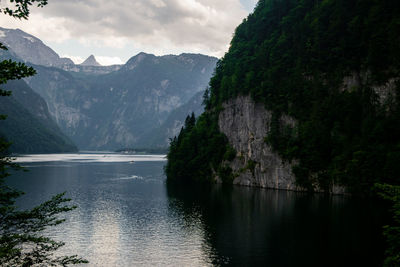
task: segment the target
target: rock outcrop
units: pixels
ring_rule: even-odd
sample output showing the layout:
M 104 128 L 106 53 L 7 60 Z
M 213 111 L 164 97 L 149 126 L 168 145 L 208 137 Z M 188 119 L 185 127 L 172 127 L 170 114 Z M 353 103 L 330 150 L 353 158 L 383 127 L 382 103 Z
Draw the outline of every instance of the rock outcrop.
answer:
M 380 83 L 374 82 L 372 75 L 370 71 L 365 71 L 363 72 L 353 72 L 343 78 L 342 84 L 339 88 L 340 92 L 346 91 L 350 92 L 360 87 L 365 86 L 369 86 L 377 96 L 377 102 L 381 105 L 387 105 L 395 99 L 396 99 L 396 90 L 397 84 L 400 80 L 400 78 L 391 78 L 385 81 Z
M 263 104 L 257 103 L 248 96 L 240 96 L 223 103 L 223 109 L 220 113 L 218 122 L 220 131 L 226 135 L 230 144 L 237 152 L 236 157 L 230 162 L 223 162 L 232 169 L 234 177 L 233 184 L 276 189 L 281 189 L 297 191 L 304 191 L 305 189 L 297 185 L 295 176 L 292 171 L 293 166 L 297 161 L 287 162 L 264 141 L 269 132 L 272 115 L 270 111 L 266 110 Z M 295 127 L 296 123 L 294 119 L 288 116 L 281 116 L 279 125 Z M 347 192 L 344 187 L 333 185 L 329 192 L 335 194 L 342 194 Z M 313 190 L 317 192 L 322 192 L 322 189 L 315 185 Z
M 225 103 L 219 115 L 219 123 L 220 131 L 228 137 L 229 142 L 237 152 L 237 154 L 233 161 L 229 164 L 232 169 L 235 176 L 233 183 L 241 185 L 290 190 L 301 190 L 296 185 L 291 163 L 285 161 L 266 144 L 265 139 L 269 131 L 272 113 L 265 109 L 263 104 L 256 103 L 248 96 L 240 96 Z M 293 125 L 295 123 L 293 119 L 287 118 L 282 118 L 282 122 Z

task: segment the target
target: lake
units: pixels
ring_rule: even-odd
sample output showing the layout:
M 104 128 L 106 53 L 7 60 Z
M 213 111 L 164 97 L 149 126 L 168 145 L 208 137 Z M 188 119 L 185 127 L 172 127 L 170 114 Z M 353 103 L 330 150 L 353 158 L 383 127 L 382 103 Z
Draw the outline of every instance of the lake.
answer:
M 185 188 L 168 185 L 162 169 L 166 162 L 164 155 L 131 155 L 112 153 L 82 153 L 74 154 L 28 155 L 16 160 L 30 172 L 17 172 L 7 179 L 8 184 L 27 193 L 17 201 L 20 207 L 28 208 L 41 203 L 56 194 L 66 191 L 67 195 L 78 208 L 66 215 L 66 222 L 55 228 L 48 230 L 47 234 L 57 240 L 64 240 L 67 244 L 59 252 L 63 254 L 78 254 L 91 262 L 87 266 L 222 266 L 379 266 L 383 259 L 384 240 L 381 235 L 384 218 L 382 204 L 370 199 L 345 196 L 330 196 L 242 187 L 224 187 L 220 186 Z

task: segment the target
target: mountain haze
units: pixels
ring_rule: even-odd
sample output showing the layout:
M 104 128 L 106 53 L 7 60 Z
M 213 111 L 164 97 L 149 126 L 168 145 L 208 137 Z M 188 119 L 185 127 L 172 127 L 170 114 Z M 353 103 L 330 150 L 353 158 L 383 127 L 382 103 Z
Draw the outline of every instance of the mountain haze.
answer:
M 82 149 L 115 149 L 138 146 L 137 141 L 152 129 L 159 127 L 168 116 L 170 112 L 184 104 L 196 93 L 204 90 L 214 69 L 216 62 L 216 58 L 192 54 L 173 55 L 158 57 L 150 54 L 140 53 L 132 58 L 118 70 L 104 75 L 89 76 L 79 75 L 55 68 L 40 66 L 34 66 L 38 73 L 34 77 L 26 79 L 29 85 L 45 99 L 48 104 L 50 112 L 62 130 Z
M 7 120 L 0 120 L 0 135 L 13 144 L 9 149 L 11 152 L 22 153 L 44 153 L 71 152 L 78 151 L 76 147 L 61 131 L 48 112 L 47 105 L 43 99 L 36 93 L 22 80 L 10 81 L 2 87 L 3 89 L 12 91 L 12 96 L 0 97 L 0 114 L 7 114 Z
M 136 147 L 141 148 L 167 148 L 169 145 L 171 139 L 178 135 L 181 129 L 184 126 L 185 118 L 193 112 L 195 116 L 199 116 L 204 110 L 202 104 L 204 91 L 196 93 L 188 102 L 172 111 L 171 112 L 163 123 L 157 128 L 153 129 L 140 138 L 137 143 Z
M 2 52 L 2 58 L 10 58 L 30 64 L 37 72 L 36 76 L 25 78 L 26 83 L 46 101 L 49 112 L 54 120 L 63 132 L 81 149 L 97 150 L 101 149 L 114 150 L 129 147 L 139 147 L 143 148 L 143 144 L 156 147 L 166 146 L 168 139 L 172 137 L 183 122 L 186 116 L 182 111 L 172 112 L 183 106 L 188 112 L 201 109 L 199 101 L 191 101 L 196 107 L 190 108 L 186 104 L 196 95 L 202 95 L 214 70 L 217 59 L 199 54 L 189 54 L 157 56 L 151 54 L 141 53 L 131 58 L 123 65 L 101 66 L 92 54 L 83 64 L 76 65 L 70 62 L 67 64 L 52 50 L 35 37 L 19 30 L 2 29 L 1 40 L 10 48 L 6 53 Z M 154 134 L 164 128 L 169 134 Z M 175 120 L 175 125 L 170 124 L 171 120 Z

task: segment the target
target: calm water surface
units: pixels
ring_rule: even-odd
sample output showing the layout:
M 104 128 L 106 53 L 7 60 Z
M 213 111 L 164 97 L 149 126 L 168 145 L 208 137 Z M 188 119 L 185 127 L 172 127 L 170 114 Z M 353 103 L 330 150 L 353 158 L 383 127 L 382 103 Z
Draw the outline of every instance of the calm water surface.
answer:
M 318 195 L 240 187 L 225 188 L 218 186 L 210 188 L 178 188 L 166 185 L 163 170 L 165 162 L 164 156 L 135 156 L 110 153 L 84 153 L 78 154 L 35 155 L 18 158 L 17 160 L 30 171 L 13 174 L 8 180 L 8 184 L 26 192 L 17 205 L 27 208 L 45 201 L 55 194 L 67 191 L 67 195 L 78 208 L 67 215 L 67 222 L 47 232 L 50 237 L 67 242 L 60 254 L 78 254 L 91 262 L 88 266 L 209 266 L 213 265 L 258 266 L 379 266 L 382 260 L 383 248 L 381 229 L 383 222 L 382 206 L 372 200 L 339 196 L 329 197 Z

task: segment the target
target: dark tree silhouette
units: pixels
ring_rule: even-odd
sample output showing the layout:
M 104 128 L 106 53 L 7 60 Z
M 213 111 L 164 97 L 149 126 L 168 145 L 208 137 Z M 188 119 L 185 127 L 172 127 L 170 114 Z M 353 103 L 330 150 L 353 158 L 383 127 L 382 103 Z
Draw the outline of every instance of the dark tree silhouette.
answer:
M 77 208 L 66 204 L 71 200 L 64 197 L 64 193 L 56 195 L 49 200 L 30 210 L 18 210 L 15 204 L 15 199 L 24 194 L 5 185 L 5 179 L 9 174 L 9 169 L 22 169 L 19 165 L 13 163 L 12 158 L 8 156 L 7 151 L 10 144 L 0 137 L 0 266 L 67 266 L 71 264 L 87 263 L 87 261 L 77 256 L 54 256 L 52 253 L 65 244 L 64 243 L 55 241 L 42 235 L 42 231 L 49 227 L 57 225 L 65 221 L 65 219 L 60 219 L 59 215 Z M 31 76 L 35 74 L 35 70 L 22 63 L 9 60 L 5 60 L 0 63 L 0 85 L 7 83 L 7 81 Z M 29 15 L 29 7 L 35 3 L 39 8 L 47 4 L 47 0 L 10 0 L 11 7 L 0 8 L 0 12 L 18 19 L 27 19 Z M 12 92 L 0 89 L 0 96 L 5 97 L 10 96 Z M 5 46 L 0 43 L 0 49 L 7 50 Z M 6 119 L 6 115 L 0 115 L 0 120 Z

